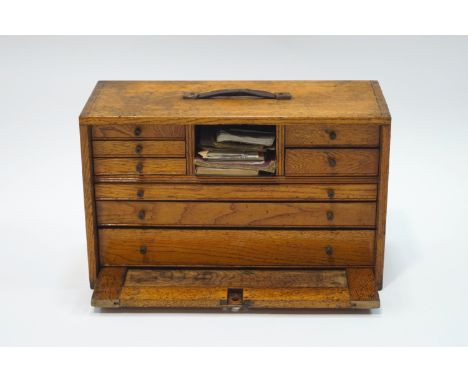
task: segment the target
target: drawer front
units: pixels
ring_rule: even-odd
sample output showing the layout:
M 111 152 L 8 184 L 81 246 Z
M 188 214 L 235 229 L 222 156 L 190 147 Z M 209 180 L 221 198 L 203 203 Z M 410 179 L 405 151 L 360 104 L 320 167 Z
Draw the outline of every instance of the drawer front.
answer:
M 310 146 L 353 146 L 378 147 L 379 143 L 379 126 L 320 125 L 287 125 L 285 128 L 285 146 L 305 147 Z
M 180 266 L 313 266 L 373 265 L 374 231 L 368 230 L 339 231 L 311 230 L 229 230 L 125 229 L 99 229 L 101 265 Z
M 201 185 L 189 184 L 152 184 L 148 183 L 136 184 L 121 183 L 117 184 L 105 183 L 96 183 L 95 188 L 95 196 L 97 200 L 185 200 L 224 201 L 222 200 L 271 201 L 318 201 L 322 200 L 345 201 L 361 200 L 366 201 L 375 201 L 377 194 L 377 184 L 371 184 L 251 184 L 246 185 L 240 184 L 205 184 Z
M 285 162 L 285 174 L 291 176 L 321 176 L 325 175 L 350 176 L 376 176 L 378 173 L 378 159 L 379 149 L 333 149 L 329 150 L 323 149 L 286 149 Z
M 135 139 L 148 138 L 159 139 L 157 138 L 165 139 L 169 138 L 174 139 L 185 139 L 185 125 L 107 125 L 105 126 L 93 126 L 92 131 L 93 139 L 112 138 L 133 138 Z
M 94 169 L 95 175 L 182 175 L 186 174 L 186 160 L 184 159 L 133 159 L 119 159 L 114 158 L 110 159 L 94 159 Z
M 129 141 L 116 141 L 109 140 L 105 141 L 93 141 L 93 156 L 96 157 L 185 157 L 185 141 L 139 141 L 135 140 Z
M 131 225 L 190 226 L 255 227 L 274 227 L 278 226 L 301 227 L 327 227 L 344 226 L 375 227 L 375 203 L 295 203 L 213 202 L 135 202 L 113 201 L 97 201 L 97 217 L 99 225 Z

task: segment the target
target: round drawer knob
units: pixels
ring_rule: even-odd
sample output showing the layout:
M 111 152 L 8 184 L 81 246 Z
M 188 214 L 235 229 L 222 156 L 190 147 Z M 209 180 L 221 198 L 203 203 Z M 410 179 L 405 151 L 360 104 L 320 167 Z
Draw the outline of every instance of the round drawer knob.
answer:
M 143 171 L 143 165 L 142 163 L 138 163 L 136 166 L 136 170 L 139 174 L 140 173 Z
M 144 220 L 145 218 L 145 210 L 140 210 L 138 213 L 138 217 L 140 220 Z
M 332 220 L 334 219 L 334 215 L 333 211 L 327 211 L 326 216 L 327 216 L 327 220 L 331 221 Z
M 147 253 L 147 246 L 145 245 L 141 245 L 143 246 L 140 246 L 139 250 L 140 254 L 144 255 L 145 254 Z
M 333 198 L 335 195 L 335 191 L 332 189 L 328 189 L 327 192 L 327 194 L 329 198 Z
M 336 159 L 332 157 L 331 157 L 329 158 L 328 159 L 328 160 L 330 167 L 336 167 Z
M 331 256 L 333 254 L 333 250 L 332 245 L 331 247 L 330 245 L 326 247 L 325 250 L 326 254 L 329 256 Z
M 142 145 L 138 144 L 135 148 L 135 152 L 136 154 L 140 154 L 143 150 L 143 149 Z
M 331 131 L 330 133 L 329 131 L 329 138 L 332 140 L 336 140 L 337 136 L 336 132 L 335 131 Z
M 138 191 L 137 189 L 137 197 L 142 198 L 144 197 L 144 191 L 143 189 L 139 189 Z
M 136 136 L 140 136 L 142 132 L 141 128 L 140 127 L 136 127 L 134 130 L 134 135 Z

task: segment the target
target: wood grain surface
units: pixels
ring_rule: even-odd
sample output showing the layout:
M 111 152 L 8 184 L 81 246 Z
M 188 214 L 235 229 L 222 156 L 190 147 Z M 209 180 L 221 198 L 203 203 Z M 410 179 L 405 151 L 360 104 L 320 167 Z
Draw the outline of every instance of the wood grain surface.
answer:
M 95 187 L 96 200 L 121 200 L 172 201 L 196 200 L 209 201 L 234 201 L 238 200 L 253 201 L 319 201 L 323 200 L 336 201 L 371 201 L 376 200 L 377 188 L 376 184 L 189 184 L 145 183 L 135 184 L 127 183 L 121 184 L 115 183 L 97 183 Z
M 378 308 L 380 304 L 379 296 L 376 287 L 376 283 L 373 270 L 369 268 L 349 268 L 347 271 L 347 276 L 350 294 L 350 298 L 351 302 L 355 307 L 367 309 Z
M 319 176 L 328 175 L 332 176 L 336 175 L 367 176 L 374 176 L 378 174 L 379 153 L 379 149 L 286 149 L 285 160 L 285 174 L 291 176 Z
M 302 147 L 324 146 L 333 147 L 333 146 L 342 147 L 356 146 L 361 147 L 378 147 L 379 143 L 379 125 L 353 125 L 313 124 L 307 125 L 289 125 L 285 126 L 285 146 Z
M 382 148 L 380 154 L 380 182 L 378 188 L 377 228 L 376 237 L 376 280 L 378 289 L 382 289 L 383 283 L 384 256 L 385 248 L 386 222 L 388 185 L 389 173 L 390 145 L 391 128 L 390 125 L 385 125 L 381 127 L 381 136 Z
M 129 141 L 123 141 L 103 140 L 101 141 L 93 141 L 93 153 L 94 157 L 165 157 L 185 157 L 185 141 L 139 141 L 135 140 Z
M 95 205 L 95 200 L 93 178 L 92 149 L 90 128 L 85 125 L 80 125 L 80 132 L 81 153 L 82 163 L 83 190 L 84 198 L 85 222 L 87 247 L 88 269 L 89 279 L 91 288 L 93 288 L 96 281 L 99 270 L 99 262 L 97 236 L 97 227 Z
M 98 83 L 95 100 L 85 108 L 80 117 L 81 123 L 106 124 L 151 123 L 177 124 L 208 123 L 242 122 L 275 124 L 286 120 L 290 123 L 305 123 L 312 121 L 323 123 L 362 123 L 387 123 L 389 118 L 380 109 L 371 81 L 104 81 Z M 290 92 L 293 98 L 289 100 L 241 98 L 191 100 L 183 99 L 183 94 L 189 92 L 203 92 L 228 88 L 246 88 L 277 92 Z
M 342 270 L 252 270 L 223 270 L 203 269 L 199 270 L 195 269 L 182 270 L 178 269 L 174 270 L 150 269 L 132 269 L 127 272 L 125 286 L 145 286 L 166 287 L 170 286 L 197 287 L 217 287 L 221 286 L 227 288 L 260 287 L 260 288 L 275 287 L 287 288 L 288 287 L 298 288 L 311 287 L 347 287 L 347 280 L 346 271 Z
M 237 227 L 288 227 L 331 227 L 340 226 L 375 227 L 375 203 L 291 203 L 218 202 L 135 202 L 113 201 L 97 201 L 97 216 L 99 225 L 129 225 L 138 226 L 142 225 L 171 226 L 204 226 Z
M 298 308 L 302 309 L 325 308 L 346 308 L 350 307 L 349 298 L 349 292 L 347 288 L 244 288 L 243 293 L 243 299 L 250 302 L 249 309 L 257 308 L 258 309 L 268 309 L 283 308 L 294 309 Z
M 221 300 L 226 299 L 227 292 L 226 288 L 220 287 L 182 287 L 176 286 L 165 288 L 147 286 L 143 287 L 137 286 L 125 286 L 122 290 L 120 297 L 120 307 L 141 307 L 164 308 L 219 308 Z
M 124 267 L 103 267 L 100 272 L 94 291 L 91 304 L 94 306 L 112 308 L 118 306 L 120 303 L 120 295 L 124 282 L 127 269 Z
M 99 158 L 94 160 L 94 170 L 96 175 L 117 174 L 143 175 L 146 174 L 173 174 L 182 175 L 186 174 L 186 159 L 176 159 L 160 158 L 156 159 L 148 158 L 133 159 L 127 158 L 119 158 L 103 159 Z
M 259 230 L 219 229 L 215 230 L 175 229 L 109 229 L 99 229 L 99 238 L 101 262 L 105 265 L 176 266 L 332 266 L 354 265 L 367 266 L 374 264 L 374 231 L 370 230 Z
M 230 311 L 247 311 L 251 309 L 292 309 L 339 308 L 369 309 L 379 306 L 378 294 L 372 287 L 375 283 L 372 270 L 368 268 L 308 271 L 284 270 L 273 271 L 269 270 L 177 270 L 129 269 L 118 267 L 106 267 L 101 271 L 92 302 L 93 306 L 106 308 L 129 307 L 174 308 L 220 309 Z M 238 292 L 238 298 L 233 299 L 232 290 Z M 348 286 L 347 279 L 353 284 Z M 121 277 L 126 274 L 125 280 Z

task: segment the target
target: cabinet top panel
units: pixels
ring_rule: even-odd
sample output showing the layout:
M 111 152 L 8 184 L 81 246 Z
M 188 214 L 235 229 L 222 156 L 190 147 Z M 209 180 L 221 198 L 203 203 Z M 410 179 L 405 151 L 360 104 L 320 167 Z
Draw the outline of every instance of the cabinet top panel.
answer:
M 90 124 L 167 123 L 238 123 L 305 123 L 309 122 L 328 123 L 390 123 L 390 115 L 379 85 L 377 81 L 99 81 L 81 114 L 80 119 L 81 124 Z M 184 99 L 184 94 L 201 93 L 226 89 L 251 89 L 274 93 L 289 93 L 292 99 L 263 99 L 245 95 L 225 96 L 221 98 L 201 99 Z

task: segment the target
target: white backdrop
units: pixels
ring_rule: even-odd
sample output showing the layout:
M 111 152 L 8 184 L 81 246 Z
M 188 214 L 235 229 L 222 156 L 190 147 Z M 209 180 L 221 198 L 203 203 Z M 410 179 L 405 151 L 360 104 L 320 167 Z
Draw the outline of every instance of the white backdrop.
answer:
M 0 37 L 0 154 L 1 158 L 0 217 L 1 266 L 0 271 L 0 344 L 21 345 L 468 345 L 468 283 L 465 279 L 468 267 L 467 235 L 468 155 L 468 37 Z M 371 313 L 259 314 L 230 314 L 131 312 L 103 313 L 90 307 L 91 292 L 88 285 L 78 123 L 78 115 L 97 80 L 165 80 L 240 79 L 376 79 L 381 85 L 393 116 L 384 289 L 380 292 L 382 308 Z

